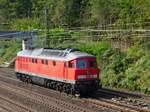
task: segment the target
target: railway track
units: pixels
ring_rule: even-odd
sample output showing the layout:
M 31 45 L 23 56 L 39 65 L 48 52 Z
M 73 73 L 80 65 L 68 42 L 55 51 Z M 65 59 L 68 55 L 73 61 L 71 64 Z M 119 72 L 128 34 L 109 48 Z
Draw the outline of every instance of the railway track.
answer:
M 23 89 L 19 87 L 12 85 L 9 84 L 4 82 L 0 81 L 1 86 L 0 88 L 6 89 L 11 92 L 15 94 L 18 94 L 18 96 L 23 96 L 27 98 L 33 102 L 37 104 L 44 105 L 45 108 L 48 108 L 48 110 L 59 112 L 70 112 L 70 111 L 74 112 L 78 111 L 79 112 L 91 112 L 89 111 L 84 108 L 79 107 L 63 101 L 61 101 L 57 99 L 51 97 L 47 97 L 47 96 L 36 93 L 32 91 L 29 91 L 25 89 Z
M 124 112 L 150 112 L 150 110 L 142 109 L 135 106 L 133 106 L 131 105 L 118 102 L 116 102 L 109 100 L 104 99 L 100 98 L 102 99 L 87 99 L 89 100 L 85 99 L 85 100 L 89 102 L 98 106 L 101 105 L 108 108 L 117 109 Z
M 49 111 L 60 112 L 67 112 L 69 111 L 65 111 L 63 108 L 63 111 L 58 107 L 54 107 L 51 103 L 51 105 L 47 107 L 46 105 L 43 104 L 41 103 L 43 102 L 36 101 L 36 100 L 32 98 L 33 99 L 29 98 L 25 97 L 26 96 L 20 96 L 25 98 L 23 99 L 27 101 L 26 103 L 30 103 L 28 104 L 32 105 L 31 108 L 36 107 L 36 109 L 34 110 L 38 111 L 36 110 L 44 112 L 43 111 L 45 112 L 46 110 L 48 112 Z M 16 93 L 17 97 L 19 95 L 21 95 L 17 93 L 9 89 L 9 90 L 11 93 L 11 99 L 13 96 L 13 99 Z M 3 89 L 3 93 L 4 91 L 6 95 L 8 91 L 8 89 L 7 91 L 8 87 L 7 89 L 1 88 L 2 91 Z M 40 109 L 41 106 L 42 108 L 42 105 L 44 105 L 43 108 L 45 106 L 45 108 Z M 9 97 L 10 99 L 10 96 L 6 96 Z M 21 99 L 20 97 L 20 99 L 19 102 Z M 14 102 L 14 99 L 13 100 Z M 29 108 L 29 105 L 28 106 Z
M 18 111 L 19 112 L 32 112 L 34 111 L 21 104 L 17 102 L 15 102 L 1 95 L 0 96 L 0 102 L 4 102 L 2 103 L 0 103 L 0 108 L 3 110 L 1 112 L 5 111 L 8 112 Z
M 57 99 L 53 98 L 54 97 L 48 97 L 48 95 L 46 96 L 47 95 L 42 95 L 42 93 L 39 94 L 38 92 L 39 90 L 39 87 L 37 91 L 37 87 L 36 90 L 30 90 L 28 89 L 32 89 L 32 85 L 31 88 L 29 87 L 30 85 L 25 84 L 25 85 L 24 87 L 24 83 L 21 82 L 17 80 L 16 81 L 11 77 L 10 76 L 7 80 L 7 78 L 3 76 L 0 76 L 1 77 L 3 77 L 3 80 L 0 81 L 0 83 L 2 86 L 5 85 L 3 88 L 5 88 L 6 90 L 6 88 L 10 90 L 11 89 L 12 91 L 13 92 L 21 93 L 21 94 L 17 96 L 20 96 L 27 95 L 25 94 L 31 92 L 30 95 L 29 99 L 31 99 L 36 96 L 37 97 L 33 99 L 41 99 L 45 102 L 42 102 L 46 104 L 45 105 L 49 104 L 54 103 L 58 106 L 59 104 L 62 108 L 63 107 L 67 109 L 69 108 L 69 112 L 93 112 L 91 111 L 96 112 L 92 110 L 94 109 L 93 108 L 89 109 L 90 108 L 85 108 L 85 105 L 80 103 L 80 104 L 75 103 L 77 102 L 72 102 L 72 105 L 69 101 L 69 103 L 66 103 L 67 101 L 66 102 L 62 101 L 60 101 L 60 97 L 59 97 L 58 92 L 53 93 L 52 96 L 56 97 L 57 95 Z M 49 89 L 46 89 L 46 91 L 49 91 Z M 16 89 L 14 90 L 12 90 L 11 88 L 15 89 L 14 88 Z M 44 93 L 45 93 L 45 91 L 41 91 Z M 99 110 L 103 110 L 101 109 L 96 109 Z M 107 112 L 111 112 L 113 111 L 109 111 Z M 56 95 L 53 94 L 57 93 Z M 10 81 L 9 82 L 9 83 L 6 82 Z M 5 73 L 7 72 L 6 70 Z M 43 89 L 42 86 L 41 88 Z M 18 85 L 19 83 L 19 87 Z M 23 92 L 24 90 L 24 94 Z M 108 108 L 107 110 L 109 110 Z M 14 80 L 11 80 L 12 79 Z M 59 101 L 58 99 L 59 98 Z
M 66 111 L 72 111 L 70 110 L 85 112 L 89 110 L 91 112 L 91 111 L 95 112 L 99 112 L 99 110 L 103 111 L 118 112 L 122 111 L 125 112 L 150 112 L 150 110 L 148 109 L 138 108 L 137 106 L 133 106 L 129 104 L 118 102 L 120 101 L 115 101 L 111 99 L 110 98 L 116 97 L 121 97 L 121 99 L 126 98 L 127 98 L 127 96 L 125 96 L 125 94 L 118 93 L 118 95 L 113 92 L 112 93 L 104 90 L 102 93 L 102 91 L 97 93 L 96 98 L 95 96 L 90 98 L 80 98 L 82 99 L 71 98 L 71 99 L 67 96 L 63 95 L 62 94 L 60 98 L 60 93 L 52 90 L 50 90 L 47 88 L 39 87 L 34 85 L 34 89 L 36 86 L 36 90 L 34 90 L 29 94 L 33 94 L 35 96 L 39 96 L 35 98 L 38 99 L 48 99 L 50 100 L 57 105 L 62 105 L 60 106 L 66 109 L 70 109 Z M 17 89 L 19 93 L 22 91 L 26 91 L 25 93 L 21 93 L 23 94 L 28 93 L 32 87 L 30 88 L 28 87 L 32 85 L 26 85 L 26 84 L 23 86 L 23 83 L 14 78 L 15 77 L 13 69 L 10 69 L 10 70 L 6 68 L 7 69 L 0 69 L 0 77 L 4 78 L 2 79 L 4 80 L 0 83 L 6 83 L 1 85 L 6 85 L 9 79 L 10 84 L 13 86 L 15 85 L 15 87 L 11 87 L 11 88 L 15 88 L 14 93 Z M 58 99 L 65 100 L 64 102 L 59 101 L 61 100 L 56 101 L 55 99 L 51 99 L 49 96 L 49 94 L 50 94 Z M 47 103 L 44 105 L 50 104 L 48 103 L 52 103 L 48 101 L 44 101 Z M 128 95 L 129 98 L 129 96 L 132 98 L 134 97 L 129 95 Z M 70 103 L 68 101 L 67 105 L 66 103 L 69 99 Z M 25 87 L 24 90 L 21 89 L 24 87 Z M 79 106 L 74 106 L 74 104 L 77 105 Z M 18 83 L 19 85 L 21 87 L 18 87 Z M 40 89 L 40 92 L 37 91 Z M 103 99 L 102 96 L 105 96 Z M 138 97 L 137 97 L 138 99 L 140 98 Z M 64 106 L 65 104 L 66 106 L 66 107 Z M 87 107 L 86 109 L 84 108 Z M 109 98 L 107 97 L 111 97 Z M 72 106 L 71 104 L 72 102 Z M 4 75 L 1 75 L 2 74 Z M 29 88 L 26 88 L 27 87 Z
M 121 91 L 115 90 L 103 88 L 104 89 L 98 91 L 101 92 L 110 93 L 110 94 L 124 97 L 131 97 L 140 98 L 149 99 L 150 101 L 150 95 L 145 95 L 140 93 L 136 93 Z
M 0 107 L 0 112 L 8 112 L 12 111 L 8 109 L 4 106 L 5 107 L 1 106 Z
M 106 97 L 110 97 L 111 95 L 111 98 L 114 98 L 112 99 L 118 101 L 123 99 L 127 101 L 127 100 L 131 103 L 136 101 L 137 103 L 141 103 L 141 104 L 145 102 L 145 103 L 149 103 L 150 105 L 150 96 L 147 95 L 137 94 L 130 93 L 117 91 L 112 90 L 112 91 L 109 89 L 103 89 L 99 90 L 96 96 L 99 97 L 97 96 L 101 97 L 101 95 L 105 95 Z M 142 108 L 142 104 L 140 107 Z

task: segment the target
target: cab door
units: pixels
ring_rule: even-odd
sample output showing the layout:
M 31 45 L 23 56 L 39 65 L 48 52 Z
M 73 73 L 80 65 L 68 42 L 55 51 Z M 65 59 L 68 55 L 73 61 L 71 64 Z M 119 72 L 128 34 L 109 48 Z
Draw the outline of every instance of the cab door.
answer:
M 68 63 L 66 62 L 64 62 L 64 68 L 63 79 L 66 80 L 68 73 Z
M 74 82 L 75 78 L 75 60 L 71 60 L 71 61 L 66 62 L 64 69 L 64 79 L 72 81 L 70 80 L 73 80 Z
M 76 64 L 75 60 L 72 60 L 68 62 L 68 72 L 67 79 L 71 81 L 74 81 L 75 80 L 76 72 L 75 73 L 76 67 L 75 68 Z

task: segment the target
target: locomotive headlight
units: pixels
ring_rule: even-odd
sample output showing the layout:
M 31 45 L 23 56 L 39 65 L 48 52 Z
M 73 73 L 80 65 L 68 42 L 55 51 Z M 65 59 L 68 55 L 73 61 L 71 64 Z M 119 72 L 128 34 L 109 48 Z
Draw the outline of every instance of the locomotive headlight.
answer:
M 78 75 L 78 79 L 85 79 L 86 77 L 86 75 Z
M 94 74 L 93 77 L 96 78 L 97 78 L 97 74 Z

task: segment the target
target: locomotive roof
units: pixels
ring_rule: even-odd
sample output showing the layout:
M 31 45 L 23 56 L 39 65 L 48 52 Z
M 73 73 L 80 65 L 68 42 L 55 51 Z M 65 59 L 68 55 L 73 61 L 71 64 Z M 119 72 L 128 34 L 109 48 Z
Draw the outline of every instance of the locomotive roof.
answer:
M 56 60 L 69 61 L 77 58 L 92 57 L 94 58 L 95 56 L 92 55 L 84 52 L 82 52 L 78 50 L 70 49 L 61 50 L 51 49 L 37 48 L 33 50 L 25 50 L 18 52 L 17 56 L 21 56 L 35 58 L 50 59 Z

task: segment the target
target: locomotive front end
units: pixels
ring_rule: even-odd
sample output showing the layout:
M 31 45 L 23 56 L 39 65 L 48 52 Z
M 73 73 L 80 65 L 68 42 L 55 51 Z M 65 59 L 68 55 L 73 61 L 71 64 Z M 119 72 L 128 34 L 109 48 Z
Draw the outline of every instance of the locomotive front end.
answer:
M 84 94 L 85 93 L 90 93 L 94 92 L 100 88 L 101 87 L 99 75 L 100 74 L 100 70 L 97 65 L 96 58 L 94 57 L 87 57 L 83 58 L 80 58 L 76 60 L 76 83 L 75 87 L 79 92 Z

